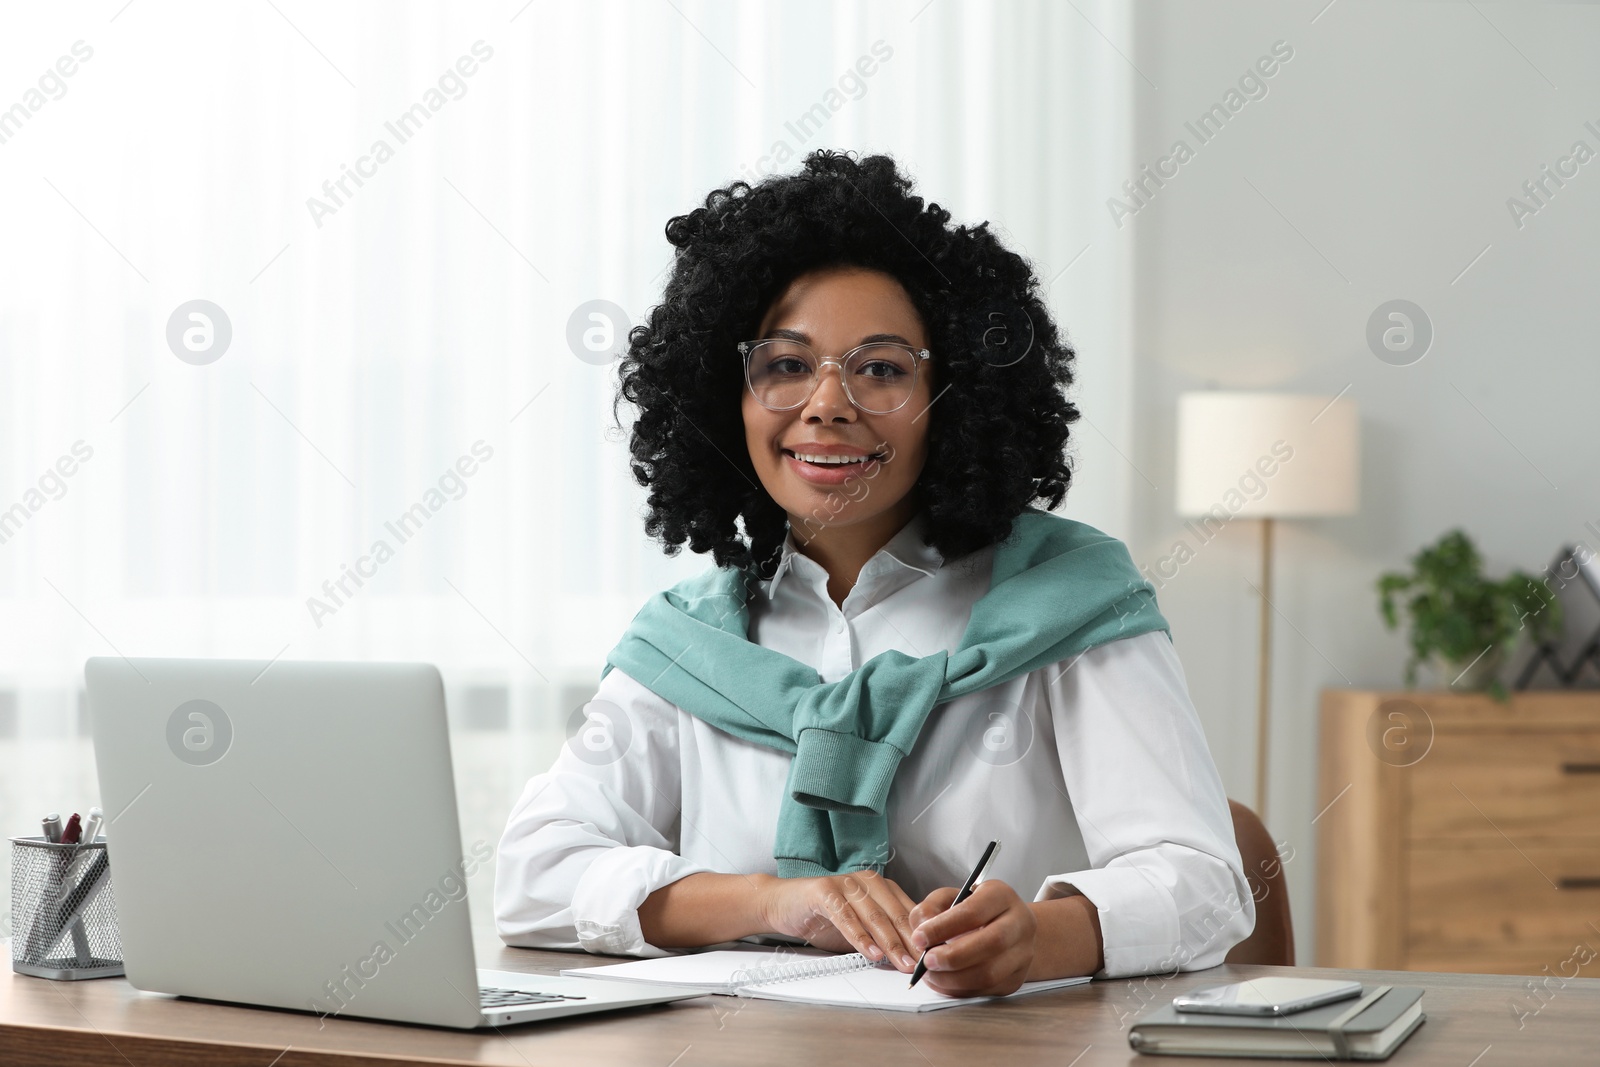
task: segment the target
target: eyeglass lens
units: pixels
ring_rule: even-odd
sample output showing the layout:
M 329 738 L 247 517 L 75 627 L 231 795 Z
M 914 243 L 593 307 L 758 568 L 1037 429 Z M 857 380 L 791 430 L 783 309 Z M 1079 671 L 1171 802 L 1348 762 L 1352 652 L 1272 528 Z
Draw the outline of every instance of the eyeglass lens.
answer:
M 851 353 L 841 368 L 847 395 L 862 410 L 874 413 L 887 413 L 896 410 L 907 402 L 915 386 L 918 358 L 906 348 L 891 343 L 865 346 Z M 768 408 L 785 409 L 801 405 L 809 399 L 817 384 L 819 359 L 806 345 L 790 340 L 763 340 L 753 346 L 749 354 L 748 375 L 751 389 L 757 400 Z

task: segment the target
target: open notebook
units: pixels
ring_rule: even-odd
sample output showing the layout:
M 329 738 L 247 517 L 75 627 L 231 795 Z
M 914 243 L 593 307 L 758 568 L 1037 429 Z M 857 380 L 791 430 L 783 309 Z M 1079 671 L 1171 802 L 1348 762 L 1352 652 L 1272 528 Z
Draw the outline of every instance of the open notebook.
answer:
M 715 993 L 819 1004 L 918 1012 L 1012 997 L 1086 983 L 1087 977 L 1029 982 L 1007 997 L 950 997 L 931 989 L 924 981 L 908 989 L 909 975 L 886 963 L 877 964 L 858 953 L 839 955 L 803 954 L 790 950 L 739 949 L 710 951 L 588 968 L 562 969 L 562 976 L 593 977 L 675 985 Z

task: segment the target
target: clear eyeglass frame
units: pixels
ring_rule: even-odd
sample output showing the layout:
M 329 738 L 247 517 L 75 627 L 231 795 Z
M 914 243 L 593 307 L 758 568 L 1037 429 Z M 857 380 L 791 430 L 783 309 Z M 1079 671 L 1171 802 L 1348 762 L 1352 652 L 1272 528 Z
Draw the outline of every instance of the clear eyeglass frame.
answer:
M 736 346 L 742 358 L 747 390 L 754 399 L 769 410 L 790 411 L 809 403 L 821 381 L 821 372 L 824 365 L 831 363 L 838 365 L 841 380 L 847 397 L 857 409 L 870 414 L 888 414 L 903 408 L 914 393 L 920 372 L 920 364 L 932 357 L 930 351 L 902 343 L 885 341 L 871 342 L 858 346 L 835 358 L 818 358 L 813 348 L 803 342 L 786 338 L 766 338 L 739 342 Z M 914 357 L 912 363 L 913 377 L 905 399 L 894 407 L 884 410 L 876 410 L 863 406 L 854 395 L 844 371 L 845 365 L 856 353 L 864 349 L 885 346 L 899 348 Z M 816 371 L 813 375 L 811 387 L 805 398 L 795 404 L 779 407 L 767 403 L 757 394 L 750 376 L 750 358 L 757 346 L 765 342 L 779 340 L 802 349 L 816 360 Z

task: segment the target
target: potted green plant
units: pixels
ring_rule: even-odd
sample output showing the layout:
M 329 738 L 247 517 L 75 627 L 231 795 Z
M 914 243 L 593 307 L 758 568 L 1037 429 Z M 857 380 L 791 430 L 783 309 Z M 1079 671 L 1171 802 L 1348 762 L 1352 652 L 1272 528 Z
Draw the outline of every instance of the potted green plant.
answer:
M 1455 529 L 1412 556 L 1412 573 L 1383 573 L 1377 581 L 1381 613 L 1390 631 L 1399 625 L 1399 610 L 1403 603 L 1409 622 L 1411 655 L 1406 664 L 1406 685 L 1415 686 L 1417 665 L 1427 661 L 1452 689 L 1490 692 L 1498 701 L 1509 699 L 1496 674 L 1525 627 L 1538 639 L 1559 635 L 1562 625 L 1561 606 L 1547 580 L 1516 569 L 1499 582 L 1483 576 L 1480 553 L 1463 530 Z

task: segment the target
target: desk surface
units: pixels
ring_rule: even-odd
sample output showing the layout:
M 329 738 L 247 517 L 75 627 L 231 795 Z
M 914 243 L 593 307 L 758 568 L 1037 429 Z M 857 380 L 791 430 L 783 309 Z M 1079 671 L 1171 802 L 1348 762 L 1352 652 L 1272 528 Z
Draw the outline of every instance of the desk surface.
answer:
M 837 1008 L 718 996 L 492 1031 L 466 1032 L 346 1019 L 321 1020 L 310 1014 L 229 1006 L 140 993 L 120 978 L 57 983 L 8 973 L 0 978 L 0 1063 L 140 1067 L 172 1064 L 265 1067 L 385 1065 L 404 1063 L 497 1065 L 642 1064 L 652 1067 L 850 1062 L 965 1067 L 994 1061 L 999 1052 L 1008 1066 L 1093 1067 L 1105 1064 L 1182 1064 L 1185 1058 L 1137 1056 L 1127 1045 L 1127 1028 L 1142 1014 L 1188 988 L 1272 973 L 1336 977 L 1422 986 L 1427 1021 L 1392 1058 L 1390 1063 L 1490 1067 L 1512 1063 L 1593 1064 L 1600 1023 L 1600 979 L 1548 979 L 1542 999 L 1528 992 L 1532 978 L 1226 965 L 1201 972 L 1107 981 L 1022 998 L 918 1014 Z M 513 949 L 488 940 L 479 946 L 479 966 L 545 974 L 603 957 Z

